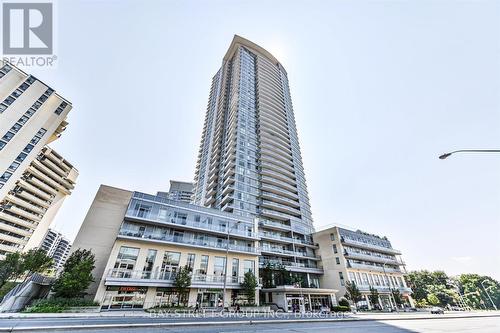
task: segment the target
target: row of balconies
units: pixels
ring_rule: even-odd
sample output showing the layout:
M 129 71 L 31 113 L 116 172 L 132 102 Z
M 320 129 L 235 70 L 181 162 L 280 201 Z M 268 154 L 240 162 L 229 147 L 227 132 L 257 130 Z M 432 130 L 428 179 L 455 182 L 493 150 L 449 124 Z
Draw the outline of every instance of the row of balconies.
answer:
M 284 221 L 288 221 L 296 218 L 296 216 L 289 214 L 282 213 L 277 211 L 263 208 L 260 209 L 260 214 L 269 218 L 272 218 Z
M 289 250 L 278 247 L 272 247 L 264 246 L 262 247 L 261 248 L 261 252 L 264 253 L 269 253 L 276 254 L 276 253 L 280 254 L 293 256 L 298 257 L 303 257 L 310 258 L 315 260 L 319 259 L 319 256 L 309 253 L 301 251 L 297 251 Z
M 316 263 L 312 264 L 297 262 L 286 261 L 278 260 L 264 260 L 260 262 L 259 263 L 259 267 L 261 268 L 265 267 L 268 262 L 272 265 L 282 265 L 291 270 L 293 270 L 293 268 L 299 268 L 301 272 L 305 269 L 309 269 L 315 272 L 319 272 L 317 271 L 323 272 L 323 268 L 319 267 L 318 267 Z
M 266 200 L 262 200 L 261 206 L 277 210 L 284 213 L 296 216 L 296 217 L 300 217 L 301 213 L 299 209 L 294 208 L 287 205 L 282 204 L 272 201 Z
M 136 270 L 114 269 L 109 269 L 107 276 L 107 281 L 109 278 L 118 279 L 149 280 L 169 281 L 174 282 L 177 275 L 177 272 L 171 271 L 146 271 Z M 194 284 L 201 282 L 204 283 L 215 283 L 224 284 L 224 276 L 218 275 L 211 275 L 195 274 L 191 276 L 191 283 Z M 244 277 L 232 276 L 227 276 L 226 281 L 229 284 L 238 284 L 243 283 Z
M 296 208 L 300 207 L 300 205 L 298 201 L 297 200 L 293 200 L 283 196 L 273 193 L 265 191 L 262 191 L 261 196 L 266 199 L 272 199 L 276 202 L 289 204 L 290 205 Z
M 390 293 L 393 289 L 397 289 L 398 290 L 403 294 L 410 294 L 412 293 L 412 289 L 408 287 L 400 286 L 390 286 L 368 285 L 360 285 L 356 284 L 356 285 L 360 291 L 365 292 L 370 292 L 370 288 L 372 287 L 378 291 L 380 293 Z
M 266 176 L 262 176 L 261 179 L 263 183 L 265 183 L 270 184 L 274 186 L 278 186 L 283 188 L 289 191 L 296 193 L 297 191 L 297 187 L 286 182 L 273 178 Z
M 296 190 L 289 190 L 282 187 L 265 183 L 261 183 L 261 190 L 263 191 L 270 192 L 274 193 L 283 197 L 288 197 L 286 198 L 298 200 L 298 195 Z
M 260 253 L 259 249 L 253 246 L 244 246 L 231 244 L 227 245 L 226 242 L 220 242 L 208 240 L 191 238 L 182 236 L 162 234 L 147 234 L 143 232 L 138 232 L 134 230 L 130 230 L 122 229 L 119 233 L 119 237 L 122 236 L 142 239 L 154 242 L 167 243 L 172 243 L 176 244 L 200 247 L 224 251 L 227 249 L 232 252 L 255 253 Z
M 360 253 L 345 250 L 344 255 L 349 258 L 380 263 L 385 263 L 387 264 L 401 266 L 405 263 L 401 261 L 396 258 L 388 258 Z
M 341 242 L 344 244 L 365 249 L 378 251 L 384 253 L 392 254 L 397 255 L 401 255 L 400 251 L 395 249 L 381 246 L 365 242 L 358 241 L 350 239 L 346 237 L 341 236 Z
M 148 219 L 146 218 L 140 217 L 127 213 L 126 218 L 135 220 L 148 221 L 159 221 L 163 224 L 168 225 L 175 227 L 181 227 L 184 229 L 199 231 L 206 231 L 221 235 L 227 235 L 228 230 L 228 226 L 223 226 L 216 224 L 210 224 L 196 221 L 189 219 L 171 218 L 167 220 Z M 239 236 L 242 238 L 246 238 L 257 239 L 259 235 L 253 231 L 238 229 L 239 228 L 232 228 L 230 231 L 231 235 Z M 249 226 L 253 230 L 253 226 Z
M 372 271 L 380 272 L 395 273 L 403 273 L 403 272 L 400 268 L 396 268 L 384 266 L 371 265 L 367 264 L 354 263 L 350 261 L 347 261 L 347 267 L 355 269 L 365 270 Z

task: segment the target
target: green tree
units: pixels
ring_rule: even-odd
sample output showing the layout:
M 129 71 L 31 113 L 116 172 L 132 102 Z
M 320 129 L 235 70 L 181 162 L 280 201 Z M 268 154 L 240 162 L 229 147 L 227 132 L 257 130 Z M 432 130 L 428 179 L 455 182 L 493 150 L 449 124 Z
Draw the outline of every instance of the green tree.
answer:
M 40 249 L 32 249 L 25 253 L 16 252 L 7 254 L 4 259 L 0 261 L 0 288 L 10 280 L 16 280 L 24 275 L 26 279 L 34 273 L 42 273 L 48 270 L 53 264 L 52 258 L 48 257 L 44 251 Z
M 243 290 L 246 296 L 248 301 L 250 304 L 254 304 L 255 300 L 255 291 L 258 285 L 257 279 L 253 273 L 253 272 L 249 271 L 244 274 L 244 280 L 241 284 Z
M 488 276 L 481 276 L 477 274 L 462 274 L 457 279 L 459 284 L 460 290 L 468 306 L 477 309 L 484 308 L 484 307 L 492 309 L 494 308 L 489 298 L 488 294 L 495 305 L 500 309 L 500 283 Z M 487 294 L 485 290 L 487 290 Z
M 274 268 L 272 264 L 268 262 L 267 262 L 265 266 L 262 268 L 261 273 L 262 283 L 264 288 L 275 288 L 273 276 L 274 274 Z
M 355 282 L 347 281 L 345 284 L 346 291 L 345 298 L 353 302 L 354 305 L 357 309 L 357 302 L 361 301 L 362 300 L 362 296 Z
M 14 253 L 8 253 L 3 260 L 0 261 L 0 288 L 4 286 L 9 280 L 14 280 L 18 278 L 24 271 L 22 263 L 22 255 L 18 251 Z
M 369 299 L 372 306 L 373 307 L 375 307 L 379 305 L 379 294 L 376 288 L 370 287 L 370 293 L 368 296 Z
M 434 305 L 438 305 L 440 303 L 439 298 L 435 295 L 431 293 L 427 296 L 427 300 L 429 304 Z
M 191 285 L 191 269 L 187 266 L 185 266 L 180 268 L 180 269 L 177 273 L 173 284 L 178 294 L 178 306 L 182 299 L 182 302 L 184 306 L 187 300 L 186 294 L 187 295 L 188 294 L 190 285 Z
M 83 297 L 87 288 L 93 280 L 92 271 L 95 267 L 95 257 L 90 250 L 83 249 L 78 249 L 70 255 L 65 264 L 62 273 L 53 286 L 53 290 L 55 293 L 55 297 L 66 298 L 72 298 Z
M 22 268 L 26 275 L 25 280 L 34 273 L 42 273 L 50 269 L 53 265 L 53 259 L 47 256 L 47 254 L 44 250 L 40 249 L 32 249 L 22 255 Z
M 397 289 L 392 289 L 391 293 L 392 293 L 393 298 L 396 304 L 396 305 L 400 306 L 400 305 L 404 304 L 403 298 L 399 290 Z

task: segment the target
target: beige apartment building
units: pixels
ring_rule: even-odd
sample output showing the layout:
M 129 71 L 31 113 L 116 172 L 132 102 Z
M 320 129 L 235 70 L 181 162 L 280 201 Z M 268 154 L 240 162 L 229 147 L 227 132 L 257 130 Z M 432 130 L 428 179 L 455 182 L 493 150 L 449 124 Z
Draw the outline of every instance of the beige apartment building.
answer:
M 36 78 L 5 62 L 0 62 L 0 258 L 10 252 L 22 251 L 39 246 L 63 201 L 73 190 L 79 172 L 72 165 L 52 149 L 46 145 L 59 138 L 67 126 L 66 117 L 71 108 L 71 104 L 59 95 L 51 88 Z
M 321 278 L 321 283 L 324 287 L 338 290 L 337 297 L 344 297 L 346 290 L 346 281 L 354 282 L 362 294 L 363 300 L 358 305 L 367 305 L 369 309 L 375 308 L 384 309 L 396 309 L 396 303 L 393 293 L 399 292 L 406 306 L 414 307 L 414 302 L 411 296 L 412 290 L 406 284 L 404 277 L 406 272 L 404 264 L 400 257 L 402 252 L 393 248 L 389 240 L 385 237 L 371 234 L 358 230 L 352 230 L 336 226 L 313 233 L 313 239 L 319 246 L 319 252 L 321 256 L 324 273 Z M 371 287 L 377 290 L 379 296 L 376 305 L 370 302 Z
M 246 302 L 246 296 L 242 294 L 240 285 L 246 272 L 251 271 L 258 277 L 258 223 L 252 218 L 246 218 L 217 210 L 172 200 L 162 196 L 133 192 L 102 185 L 99 189 L 76 238 L 73 245 L 73 251 L 80 248 L 92 250 L 96 257 L 96 267 L 93 273 L 95 281 L 88 290 L 89 295 L 101 304 L 103 310 L 144 308 L 161 305 L 177 304 L 178 294 L 172 286 L 180 267 L 187 266 L 191 269 L 191 284 L 189 293 L 185 296 L 190 306 L 217 307 L 222 305 L 225 275 L 226 305 Z M 256 303 L 259 296 L 256 291 Z

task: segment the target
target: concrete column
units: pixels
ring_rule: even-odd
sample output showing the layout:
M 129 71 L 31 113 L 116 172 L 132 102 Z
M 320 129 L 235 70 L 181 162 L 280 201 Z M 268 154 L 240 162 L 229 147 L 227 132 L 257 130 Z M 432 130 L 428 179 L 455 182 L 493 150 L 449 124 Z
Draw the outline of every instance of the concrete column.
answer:
M 378 297 L 378 302 L 380 309 L 383 309 L 384 308 L 380 298 L 380 294 Z
M 368 296 L 368 295 L 365 294 L 364 296 L 368 306 L 369 311 L 370 310 L 372 309 L 372 305 Z

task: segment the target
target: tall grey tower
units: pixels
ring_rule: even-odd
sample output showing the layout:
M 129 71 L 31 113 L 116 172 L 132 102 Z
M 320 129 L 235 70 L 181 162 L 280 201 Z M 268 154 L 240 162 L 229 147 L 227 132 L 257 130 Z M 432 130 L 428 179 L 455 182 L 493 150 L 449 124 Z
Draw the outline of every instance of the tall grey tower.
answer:
M 223 59 L 222 66 L 213 78 L 195 175 L 194 203 L 246 216 L 259 217 L 262 242 L 262 264 L 270 261 L 286 265 L 291 271 L 310 273 L 307 268 L 316 268 L 316 259 L 310 235 L 313 231 L 311 212 L 286 71 L 276 58 L 263 48 L 236 35 Z

